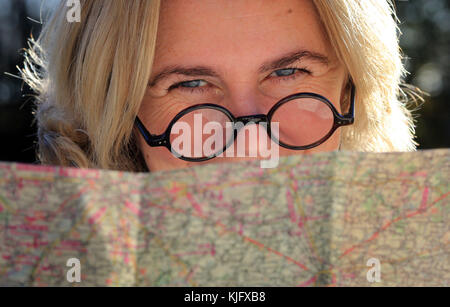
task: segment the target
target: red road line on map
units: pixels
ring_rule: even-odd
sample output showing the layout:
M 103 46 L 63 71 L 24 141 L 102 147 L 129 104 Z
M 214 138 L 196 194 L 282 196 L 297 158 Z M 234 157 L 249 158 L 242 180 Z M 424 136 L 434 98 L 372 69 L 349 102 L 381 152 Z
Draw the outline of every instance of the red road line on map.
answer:
M 275 254 L 284 258 L 300 267 L 305 270 L 309 270 L 305 265 L 295 260 L 290 257 L 283 254 L 269 247 L 267 247 L 263 244 L 262 243 L 251 238 L 238 233 L 244 240 L 249 242 L 261 248 L 261 249 L 265 249 Z M 229 230 L 227 226 L 222 223 L 218 221 L 216 224 L 217 225 L 224 229 L 224 232 L 232 232 L 236 233 L 235 231 Z
M 89 189 L 89 187 L 85 187 L 77 193 L 72 195 L 65 200 L 61 203 L 56 211 L 51 218 L 52 219 L 63 210 L 65 205 L 71 201 L 80 197 Z
M 419 210 L 426 210 L 427 206 L 427 202 L 429 193 L 429 188 L 427 187 L 425 187 L 423 192 L 421 206 L 420 205 Z
M 99 209 L 94 213 L 92 215 L 88 220 L 89 225 L 90 224 L 94 224 L 99 220 L 100 220 L 102 216 L 103 216 L 107 209 L 107 207 L 106 206 Z
M 242 236 L 244 240 L 256 245 L 261 248 L 268 250 L 268 251 L 273 253 L 284 258 L 300 267 L 305 270 L 309 270 L 305 265 L 269 247 L 267 247 L 263 244 L 255 240 L 238 233 L 237 234 L 241 236 Z M 160 206 L 153 203 L 148 203 L 149 206 L 151 206 L 159 208 L 166 211 L 170 211 L 180 213 L 180 212 L 186 214 L 185 210 L 179 209 L 175 209 L 173 208 Z M 219 221 L 215 223 L 217 225 L 224 229 L 224 232 L 230 231 L 233 232 L 235 231 L 228 230 L 228 227 Z M 201 218 L 206 220 L 206 216 L 202 215 L 193 215 L 191 216 L 196 216 Z
M 306 266 L 299 262 L 273 249 L 269 247 L 267 247 L 263 244 L 262 243 L 248 237 L 244 236 L 243 239 L 260 247 L 268 250 L 268 251 L 280 256 L 295 264 L 305 270 L 309 270 Z
M 186 197 L 190 202 L 193 207 L 199 216 L 204 216 L 201 205 L 197 202 L 195 200 L 192 195 L 193 194 L 187 193 L 186 192 Z
M 425 211 L 433 206 L 438 202 L 446 197 L 450 194 L 450 192 L 447 192 L 435 200 L 429 205 L 423 205 L 423 201 L 422 203 L 418 210 L 408 214 L 404 217 L 398 217 L 388 222 L 379 230 L 374 233 L 370 238 L 359 244 L 357 244 L 346 250 L 339 258 L 339 259 L 345 256 L 351 252 L 356 248 L 375 239 L 380 233 L 390 227 L 392 224 L 404 219 L 410 218 L 418 214 L 424 213 Z M 424 197 L 428 197 L 428 190 L 427 187 L 424 191 L 423 199 L 427 199 Z
M 317 276 L 313 276 L 313 277 L 306 281 L 298 285 L 297 287 L 305 287 L 313 283 L 317 280 Z

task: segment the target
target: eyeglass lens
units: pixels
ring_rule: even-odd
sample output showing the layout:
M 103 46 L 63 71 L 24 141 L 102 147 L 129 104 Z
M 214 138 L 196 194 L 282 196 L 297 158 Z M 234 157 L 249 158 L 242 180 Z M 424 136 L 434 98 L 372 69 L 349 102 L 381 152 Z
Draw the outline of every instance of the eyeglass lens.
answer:
M 317 99 L 311 98 L 298 98 L 283 104 L 275 111 L 270 122 L 279 122 L 279 136 L 276 130 L 272 129 L 272 135 L 281 142 L 285 144 L 293 147 L 310 145 L 320 140 L 329 133 L 333 126 L 334 120 L 334 116 L 332 111 L 329 106 Z

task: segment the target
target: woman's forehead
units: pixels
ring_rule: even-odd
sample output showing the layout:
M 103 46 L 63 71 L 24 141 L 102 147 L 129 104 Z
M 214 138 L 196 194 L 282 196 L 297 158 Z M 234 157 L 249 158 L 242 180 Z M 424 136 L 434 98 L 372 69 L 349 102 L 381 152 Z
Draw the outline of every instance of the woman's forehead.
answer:
M 160 62 L 176 56 L 180 60 L 186 60 L 193 57 L 214 58 L 221 56 L 223 61 L 236 62 L 269 57 L 296 49 L 303 49 L 321 53 L 327 53 L 329 46 L 321 23 L 312 1 L 292 0 L 198 0 L 194 1 L 178 0 L 162 1 L 157 41 L 156 58 Z

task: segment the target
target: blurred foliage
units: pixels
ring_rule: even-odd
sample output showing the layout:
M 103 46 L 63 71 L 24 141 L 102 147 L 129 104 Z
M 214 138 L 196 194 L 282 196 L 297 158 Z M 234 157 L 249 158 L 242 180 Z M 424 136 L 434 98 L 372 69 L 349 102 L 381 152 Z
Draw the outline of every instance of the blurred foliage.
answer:
M 443 0 L 412 0 L 410 1 L 395 1 L 397 13 L 400 20 L 400 29 L 403 34 L 400 38 L 400 44 L 404 53 L 407 57 L 405 61 L 406 68 L 410 73 L 406 80 L 407 83 L 413 84 L 429 94 L 420 110 L 416 112 L 417 139 L 421 149 L 450 147 L 450 107 L 449 103 L 450 93 L 450 56 L 449 51 L 450 29 L 450 14 L 449 1 Z
M 420 145 L 419 149 L 450 147 L 450 109 L 449 105 L 450 91 L 449 83 L 450 73 L 449 49 L 450 27 L 450 17 L 449 0 L 412 0 L 408 1 L 396 1 L 397 14 L 401 22 L 400 27 L 402 34 L 400 42 L 403 51 L 406 56 L 405 63 L 406 67 L 410 74 L 405 81 L 419 87 L 430 94 L 420 109 L 415 112 L 417 140 Z M 40 20 L 41 0 L 0 0 L 0 138 L 1 142 L 0 161 L 35 162 L 35 151 L 36 127 L 33 122 L 31 92 L 20 80 L 4 73 L 5 72 L 17 75 L 17 65 L 22 66 L 23 56 L 23 48 L 27 46 L 27 39 L 31 34 L 35 37 L 39 36 L 40 24 L 35 20 Z M 44 0 L 41 14 L 45 16 L 47 10 L 59 0 Z

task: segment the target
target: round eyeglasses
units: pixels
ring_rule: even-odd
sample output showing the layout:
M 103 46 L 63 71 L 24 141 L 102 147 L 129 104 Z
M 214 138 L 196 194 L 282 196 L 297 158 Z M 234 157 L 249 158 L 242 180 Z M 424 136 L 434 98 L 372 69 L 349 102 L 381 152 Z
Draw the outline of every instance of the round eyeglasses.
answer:
M 219 105 L 209 103 L 194 105 L 183 110 L 174 117 L 163 134 L 159 135 L 154 135 L 149 132 L 137 116 L 134 123 L 148 145 L 152 147 L 165 147 L 177 157 L 185 161 L 198 162 L 209 160 L 223 153 L 236 139 L 240 130 L 250 124 L 259 124 L 265 126 L 268 136 L 278 145 L 291 150 L 306 150 L 320 145 L 332 136 L 336 129 L 342 126 L 354 124 L 354 112 L 355 88 L 352 82 L 351 87 L 350 107 L 347 114 L 341 115 L 329 100 L 318 94 L 305 92 L 293 94 L 286 97 L 277 102 L 266 115 L 262 114 L 236 117 L 227 109 Z M 192 134 L 192 130 L 202 132 L 199 138 Z M 203 150 L 206 146 L 210 150 Z

